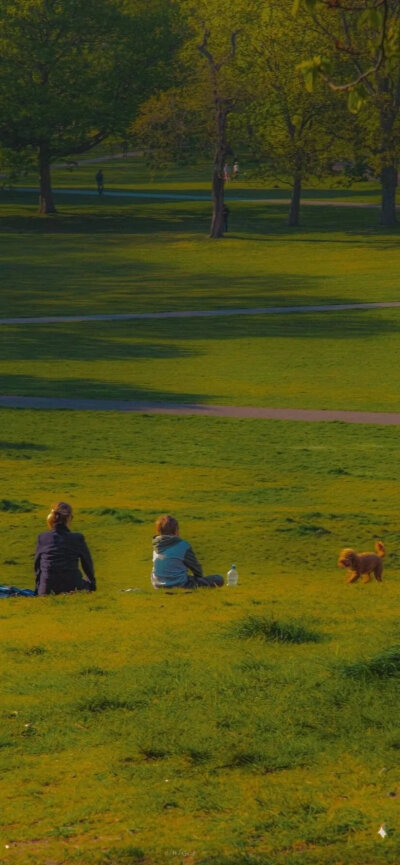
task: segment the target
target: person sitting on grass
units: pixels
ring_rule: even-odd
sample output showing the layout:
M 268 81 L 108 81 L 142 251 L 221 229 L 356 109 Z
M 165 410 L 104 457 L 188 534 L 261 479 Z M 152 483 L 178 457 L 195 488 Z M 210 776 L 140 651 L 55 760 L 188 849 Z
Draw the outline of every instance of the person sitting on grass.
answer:
M 92 559 L 84 538 L 82 534 L 69 531 L 73 516 L 71 505 L 64 502 L 59 502 L 53 506 L 47 518 L 47 522 L 50 530 L 39 535 L 37 542 L 34 565 L 36 577 L 36 594 L 41 595 L 67 593 L 84 590 L 91 591 L 96 590 L 96 583 Z M 79 569 L 79 561 L 87 578 L 83 577 Z
M 178 521 L 172 516 L 168 514 L 159 517 L 156 522 L 156 534 L 153 538 L 153 568 L 151 578 L 153 588 L 169 588 L 176 587 L 185 588 L 210 587 L 221 586 L 225 583 L 221 575 L 203 576 L 203 570 L 188 542 L 180 538 Z M 191 576 L 187 571 L 191 571 Z

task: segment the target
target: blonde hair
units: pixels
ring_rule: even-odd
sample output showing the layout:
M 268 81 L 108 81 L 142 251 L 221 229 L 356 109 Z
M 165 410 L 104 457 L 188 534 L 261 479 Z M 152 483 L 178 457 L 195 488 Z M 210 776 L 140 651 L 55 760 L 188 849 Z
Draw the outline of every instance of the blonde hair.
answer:
M 58 526 L 65 526 L 72 517 L 72 507 L 68 503 L 62 502 L 58 502 L 57 504 L 53 505 L 50 512 L 47 517 L 48 526 L 52 529 Z

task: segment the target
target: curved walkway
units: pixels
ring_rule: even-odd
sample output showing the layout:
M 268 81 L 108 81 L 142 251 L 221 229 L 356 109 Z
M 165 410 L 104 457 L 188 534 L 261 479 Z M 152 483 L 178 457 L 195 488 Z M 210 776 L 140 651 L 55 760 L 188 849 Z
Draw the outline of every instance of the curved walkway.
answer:
M 184 201 L 212 201 L 211 193 L 205 194 L 193 194 L 166 192 L 155 192 L 116 190 L 107 190 L 102 193 L 101 198 L 111 197 L 158 200 Z M 312 199 L 302 198 L 301 206 L 314 206 L 343 207 L 352 208 L 356 207 L 376 209 L 381 207 L 380 203 L 368 202 L 340 201 L 328 199 Z M 257 203 L 273 205 L 283 205 L 288 206 L 291 202 L 291 198 L 271 198 L 253 197 L 249 198 L 231 195 L 228 192 L 225 196 L 226 201 L 241 203 Z M 54 188 L 52 194 L 65 195 L 83 195 L 99 197 L 98 191 L 93 189 L 63 188 Z M 39 194 L 39 187 L 17 187 L 12 191 Z
M 0 396 L 0 408 L 38 409 L 51 410 L 111 411 L 160 414 L 169 415 L 195 415 L 228 418 L 239 418 L 285 420 L 309 422 L 337 421 L 347 423 L 355 423 L 385 425 L 400 425 L 400 413 L 365 412 L 338 410 L 311 410 L 232 406 L 226 405 L 165 403 L 146 401 L 80 399 L 50 397 Z
M 289 314 L 299 313 L 349 311 L 347 310 L 386 308 L 400 307 L 400 301 L 389 301 L 385 302 L 356 303 L 340 304 L 273 307 L 228 308 L 224 309 L 156 312 L 130 313 L 119 313 L 84 315 L 17 317 L 4 318 L 0 319 L 0 325 L 37 324 L 72 322 L 109 321 L 117 321 L 151 319 L 188 318 L 245 315 Z

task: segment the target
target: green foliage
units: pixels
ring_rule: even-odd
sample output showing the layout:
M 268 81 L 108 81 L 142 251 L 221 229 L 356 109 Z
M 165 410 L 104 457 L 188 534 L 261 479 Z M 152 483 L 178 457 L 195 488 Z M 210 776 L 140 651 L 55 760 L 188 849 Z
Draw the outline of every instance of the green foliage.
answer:
M 360 88 L 353 88 L 348 91 L 348 95 L 347 104 L 349 111 L 353 114 L 358 114 L 365 100 L 365 90 Z
M 382 180 L 382 224 L 393 226 L 396 222 L 395 195 L 397 172 L 400 149 L 400 104 L 398 99 L 400 47 L 400 25 L 397 3 L 364 1 L 359 4 L 328 2 L 312 9 L 313 25 L 319 29 L 321 41 L 325 43 L 327 34 L 330 38 L 326 51 L 329 62 L 327 68 L 311 60 L 303 69 L 307 89 L 312 89 L 319 73 L 333 91 L 348 93 L 348 108 L 351 113 L 360 115 L 359 122 L 362 133 L 362 154 L 368 153 L 369 160 Z M 330 13 L 327 19 L 327 5 Z
M 155 0 L 147 4 L 139 0 L 29 0 L 3 0 L 0 9 L 0 50 L 2 58 L 0 74 L 0 143 L 4 149 L 4 159 L 11 179 L 36 160 L 41 181 L 41 199 L 43 212 L 53 211 L 49 171 L 51 163 L 62 157 L 85 152 L 113 133 L 123 135 L 136 112 L 139 104 L 162 81 L 168 81 L 166 60 L 174 49 L 175 40 L 171 33 L 171 7 Z

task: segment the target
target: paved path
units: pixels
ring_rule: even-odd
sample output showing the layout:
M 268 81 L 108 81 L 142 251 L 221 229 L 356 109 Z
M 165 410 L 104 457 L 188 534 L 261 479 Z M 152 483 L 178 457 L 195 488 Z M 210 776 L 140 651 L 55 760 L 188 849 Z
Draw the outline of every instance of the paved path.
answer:
M 54 410 L 113 411 L 136 413 L 146 413 L 170 415 L 197 415 L 218 417 L 287 420 L 308 422 L 313 421 L 338 421 L 346 423 L 356 423 L 386 425 L 400 425 L 400 413 L 364 412 L 355 412 L 340 410 L 313 410 L 269 408 L 198 404 L 194 403 L 189 404 L 150 402 L 142 401 L 82 399 L 48 397 L 0 396 L 0 408 L 13 408 Z
M 102 193 L 101 198 L 135 198 L 180 201 L 206 201 L 211 202 L 212 198 L 211 193 L 194 195 L 184 193 L 162 192 L 128 191 L 108 190 Z M 340 201 L 328 199 L 312 199 L 302 198 L 301 206 L 353 207 L 369 208 L 376 209 L 381 207 L 380 203 L 345 201 Z M 256 203 L 288 206 L 291 202 L 291 198 L 262 198 L 255 197 L 247 198 L 231 195 L 229 191 L 225 195 L 225 201 L 244 203 Z M 57 194 L 70 196 L 79 195 L 100 197 L 96 189 L 59 188 L 53 190 L 53 194 Z M 11 191 L 39 194 L 39 187 L 17 187 Z
M 392 308 L 400 307 L 400 301 L 356 303 L 323 305 L 312 305 L 273 307 L 229 308 L 223 309 L 133 313 L 119 313 L 84 315 L 17 317 L 4 318 L 0 319 L 0 325 L 45 324 L 49 323 L 105 321 L 120 321 L 152 319 L 192 318 L 244 315 L 292 314 L 297 313 L 324 312 L 332 312 L 354 310 L 360 309 L 365 310 L 380 308 Z
M 80 166 L 88 164 L 105 163 L 114 160 L 120 160 L 129 157 L 134 157 L 143 156 L 143 150 L 137 150 L 133 151 L 128 151 L 124 153 L 122 152 L 114 154 L 110 154 L 103 156 L 81 160 L 75 160 L 71 157 L 63 162 L 55 163 L 51 166 L 54 168 L 68 169 L 72 163 L 73 166 Z

